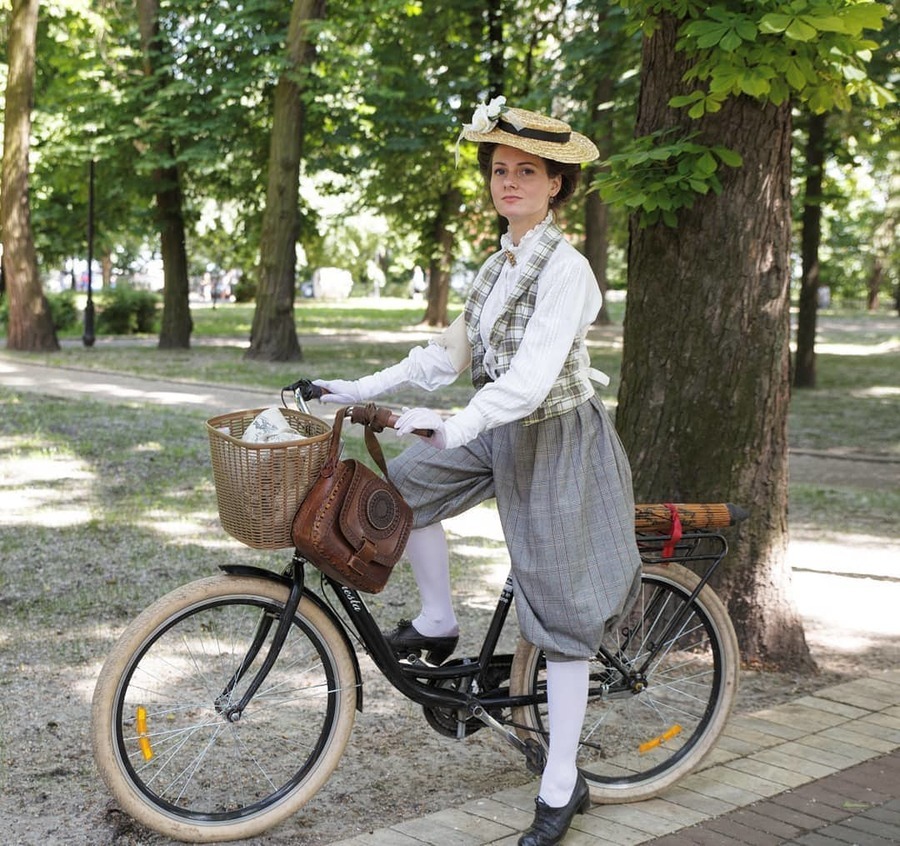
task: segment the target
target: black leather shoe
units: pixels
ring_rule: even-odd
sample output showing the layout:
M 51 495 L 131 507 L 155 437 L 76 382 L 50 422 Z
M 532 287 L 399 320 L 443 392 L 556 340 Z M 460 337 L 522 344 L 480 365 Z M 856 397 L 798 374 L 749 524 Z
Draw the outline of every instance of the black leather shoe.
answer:
M 422 635 L 417 631 L 409 620 L 400 620 L 396 628 L 389 632 L 384 633 L 385 638 L 397 657 L 403 659 L 411 655 L 420 656 L 422 652 L 426 653 L 428 661 L 434 664 L 440 664 L 454 651 L 458 642 L 458 636 L 429 637 Z
M 589 810 L 591 803 L 588 785 L 580 772 L 570 801 L 565 806 L 558 808 L 550 807 L 539 797 L 535 800 L 536 812 L 531 826 L 518 841 L 518 846 L 558 846 L 568 830 L 575 815 Z

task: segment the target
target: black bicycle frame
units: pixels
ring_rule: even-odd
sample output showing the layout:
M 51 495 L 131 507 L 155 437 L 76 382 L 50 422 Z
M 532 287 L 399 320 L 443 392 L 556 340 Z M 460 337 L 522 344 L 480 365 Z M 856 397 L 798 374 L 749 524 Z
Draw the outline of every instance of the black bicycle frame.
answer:
M 486 674 L 500 660 L 510 660 L 511 656 L 496 654 L 497 645 L 512 604 L 513 580 L 509 575 L 499 597 L 477 659 L 457 659 L 437 667 L 415 659 L 406 664 L 398 661 L 359 592 L 322 574 L 322 581 L 332 589 L 363 646 L 388 681 L 405 696 L 420 705 L 466 711 L 488 721 L 482 714 L 486 709 L 511 708 L 546 703 L 546 691 L 514 696 L 493 690 L 478 693 L 435 685 L 438 680 L 475 680 L 480 690 L 487 687 Z M 721 534 L 702 532 L 683 536 L 676 548 L 677 554 L 665 559 L 653 553 L 668 539 L 655 536 L 643 541 L 650 546 L 641 552 L 644 563 L 666 563 L 673 560 L 712 561 L 680 611 L 672 617 L 639 668 L 627 666 L 620 657 L 601 646 L 598 653 L 607 668 L 616 670 L 629 685 L 641 680 L 647 668 L 684 619 L 690 606 L 727 553 L 727 543 Z M 303 594 L 315 597 L 304 585 L 306 560 L 296 552 L 290 566 L 282 577 L 266 574 L 290 585 L 290 595 L 263 663 L 238 704 L 220 708 L 229 719 L 237 720 L 276 662 Z M 262 616 L 248 654 L 221 694 L 220 700 L 223 704 L 258 655 L 267 639 L 275 618 L 266 611 Z M 696 555 L 695 550 L 699 541 L 713 541 L 717 551 L 707 555 Z M 590 695 L 606 695 L 608 687 L 591 688 Z M 347 631 L 350 627 L 339 615 L 333 614 L 335 620 Z
M 489 708 L 518 707 L 546 701 L 546 695 L 518 696 L 502 695 L 489 691 L 485 694 L 474 694 L 428 683 L 437 680 L 473 678 L 482 688 L 486 686 L 485 675 L 494 661 L 512 656 L 498 656 L 495 651 L 511 606 L 513 593 L 512 578 L 508 577 L 495 608 L 477 659 L 461 659 L 438 666 L 432 666 L 418 659 L 405 664 L 398 661 L 359 592 L 323 575 L 323 581 L 332 588 L 368 653 L 388 681 L 406 697 L 423 706 L 473 710 L 478 706 Z

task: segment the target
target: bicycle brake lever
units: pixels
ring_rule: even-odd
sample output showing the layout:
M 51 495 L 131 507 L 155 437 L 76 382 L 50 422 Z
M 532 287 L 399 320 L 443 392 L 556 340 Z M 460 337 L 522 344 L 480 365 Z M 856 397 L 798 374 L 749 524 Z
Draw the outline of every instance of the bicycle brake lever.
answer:
M 286 391 L 290 391 L 296 395 L 298 394 L 305 402 L 314 399 L 319 399 L 327 391 L 320 386 L 313 384 L 311 380 L 307 379 L 300 379 L 295 382 L 282 388 L 282 392 Z

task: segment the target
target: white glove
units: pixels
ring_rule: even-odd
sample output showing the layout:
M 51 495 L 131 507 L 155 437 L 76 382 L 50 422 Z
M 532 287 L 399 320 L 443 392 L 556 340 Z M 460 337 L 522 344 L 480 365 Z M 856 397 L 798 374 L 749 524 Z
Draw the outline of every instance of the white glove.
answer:
M 396 364 L 370 375 L 354 381 L 342 380 L 327 381 L 323 380 L 313 380 L 313 384 L 323 388 L 329 392 L 321 397 L 321 402 L 348 405 L 367 401 L 408 382 L 408 362 L 404 360 Z
M 420 436 L 436 449 L 445 449 L 447 445 L 444 420 L 435 412 L 426 408 L 416 408 L 410 409 L 404 408 L 403 412 L 397 420 L 394 427 L 398 436 L 409 434 L 417 429 L 424 430 L 432 430 L 432 435 L 428 437 Z
M 313 384 L 322 388 L 327 392 L 321 396 L 320 401 L 324 403 L 332 403 L 346 405 L 358 403 L 362 402 L 362 398 L 357 381 L 339 380 L 326 381 L 324 380 L 313 380 Z

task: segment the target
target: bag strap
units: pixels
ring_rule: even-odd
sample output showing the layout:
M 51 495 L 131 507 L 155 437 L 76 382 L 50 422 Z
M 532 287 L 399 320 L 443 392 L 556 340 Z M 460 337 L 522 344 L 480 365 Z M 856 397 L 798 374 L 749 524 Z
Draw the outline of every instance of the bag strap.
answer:
M 368 452 L 383 474 L 387 479 L 387 464 L 381 447 L 376 435 L 388 427 L 391 414 L 390 410 L 376 407 L 374 403 L 363 405 L 342 407 L 336 412 L 329 455 L 319 475 L 329 476 L 333 473 L 338 461 L 340 446 L 340 438 L 344 417 L 350 417 L 352 423 L 364 425 L 365 429 L 364 436 Z

